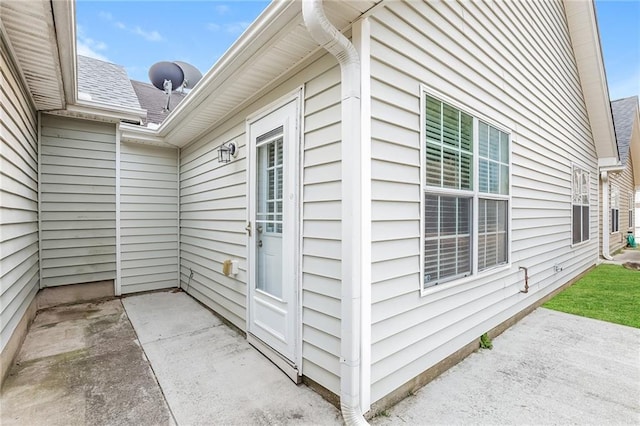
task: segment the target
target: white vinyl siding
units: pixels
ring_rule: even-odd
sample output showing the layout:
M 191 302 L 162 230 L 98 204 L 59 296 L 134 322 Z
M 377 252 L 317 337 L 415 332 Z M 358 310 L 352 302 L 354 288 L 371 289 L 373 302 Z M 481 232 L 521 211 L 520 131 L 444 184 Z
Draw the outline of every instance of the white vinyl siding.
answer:
M 597 258 L 597 238 L 572 248 L 571 204 L 572 162 L 582 163 L 590 174 L 590 202 L 597 201 L 597 160 L 561 1 L 531 2 L 475 2 L 417 1 L 413 2 L 389 2 L 374 11 L 371 17 L 372 157 L 372 294 L 371 401 L 375 402 L 484 333 L 594 264 Z M 418 289 L 421 282 L 420 247 L 421 190 L 420 89 L 421 82 L 468 107 L 471 112 L 511 130 L 510 229 L 510 267 L 492 268 L 465 279 L 465 285 L 434 287 L 423 298 Z M 520 293 L 525 278 L 519 266 L 528 267 L 532 286 L 527 294 Z M 592 234 L 597 230 L 597 210 L 593 207 L 588 220 Z M 553 264 L 562 264 L 563 271 L 554 273 Z
M 180 262 L 181 284 L 192 295 L 242 330 L 246 330 L 247 274 L 247 197 L 246 118 L 304 84 L 304 147 L 302 157 L 302 257 L 302 337 L 303 374 L 335 393 L 339 394 L 340 312 L 340 284 L 341 280 L 340 241 L 340 69 L 331 55 L 324 55 L 290 77 L 274 90 L 227 119 L 220 127 L 210 129 L 205 135 L 180 151 Z M 229 163 L 221 165 L 217 159 L 219 145 L 236 140 L 239 150 L 238 156 Z M 239 275 L 226 277 L 221 270 L 225 259 L 239 260 Z
M 115 279 L 115 125 L 54 116 L 43 114 L 41 135 L 41 208 L 42 282 L 44 287 L 84 283 Z
M 0 293 L 0 351 L 3 350 L 39 289 L 38 214 L 37 114 L 8 51 L 4 38 L 0 37 L 0 100 L 2 119 L 0 123 L 0 231 L 2 238 L 0 248 L 0 274 L 1 278 Z
M 123 294 L 178 286 L 178 197 L 177 168 L 178 150 L 147 145 L 122 143 L 120 151 L 120 183 L 121 289 Z

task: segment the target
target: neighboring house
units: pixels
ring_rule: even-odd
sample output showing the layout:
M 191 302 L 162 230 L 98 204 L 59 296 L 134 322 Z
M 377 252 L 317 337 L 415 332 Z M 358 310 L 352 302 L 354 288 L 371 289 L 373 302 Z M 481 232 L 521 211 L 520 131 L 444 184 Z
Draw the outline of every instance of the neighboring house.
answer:
M 636 221 L 634 209 L 636 192 L 640 189 L 640 124 L 639 103 L 638 96 L 617 100 L 611 103 L 618 150 L 621 164 L 617 172 L 604 173 L 601 188 L 601 205 L 602 211 L 600 227 L 602 231 L 601 254 L 604 258 L 610 258 L 610 255 L 625 247 L 628 233 L 635 233 Z
M 2 99 L 9 116 L 3 121 L 2 342 L 4 372 L 36 308 L 38 289 L 74 289 L 76 297 L 99 290 L 115 295 L 179 285 L 226 320 L 295 381 L 303 380 L 334 401 L 340 399 L 348 423 L 390 405 L 475 349 L 479 335 L 499 332 L 599 262 L 598 189 L 600 173 L 621 169 L 604 73 L 593 2 L 523 2 L 273 2 L 155 130 L 134 123 L 145 122 L 145 111 L 127 106 L 108 106 L 76 97 L 73 2 L 2 2 L 2 73 L 9 83 Z M 30 60 L 35 54 L 50 65 L 46 73 Z M 39 42 L 23 43 L 25 31 Z M 233 150 L 228 162 L 218 161 Z

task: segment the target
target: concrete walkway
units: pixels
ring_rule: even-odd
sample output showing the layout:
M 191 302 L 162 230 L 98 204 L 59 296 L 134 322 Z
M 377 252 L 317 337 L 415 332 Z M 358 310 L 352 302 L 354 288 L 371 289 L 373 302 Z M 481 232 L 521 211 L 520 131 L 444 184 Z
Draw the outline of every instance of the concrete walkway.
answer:
M 534 424 L 640 424 L 640 330 L 540 308 L 494 339 L 494 350 L 481 350 L 473 354 L 435 380 L 382 415 L 372 420 L 373 425 L 476 424 L 506 424 L 511 425 Z
M 47 425 L 169 425 L 174 424 L 168 407 L 151 369 L 137 341 L 137 337 L 124 311 L 120 299 L 101 302 L 56 307 L 40 311 L 36 317 L 14 364 L 3 386 L 0 398 L 0 422 L 1 426 L 16 425 L 30 426 Z
M 299 424 L 320 425 L 341 424 L 341 417 L 337 409 L 312 390 L 303 385 L 297 386 L 283 373 L 262 355 L 250 346 L 244 338 L 231 329 L 185 293 L 161 292 L 125 298 L 123 303 L 173 414 L 179 425 L 270 425 Z
M 209 311 L 184 293 L 161 292 L 133 296 L 118 300 L 53 308 L 39 312 L 0 395 L 1 425 L 237 425 L 342 424 L 338 410 L 304 385 L 296 386 L 270 362 L 249 345 L 243 337 L 222 323 Z M 539 308 L 493 341 L 495 349 L 478 351 L 416 393 L 371 421 L 374 425 L 483 424 L 640 424 L 640 330 Z

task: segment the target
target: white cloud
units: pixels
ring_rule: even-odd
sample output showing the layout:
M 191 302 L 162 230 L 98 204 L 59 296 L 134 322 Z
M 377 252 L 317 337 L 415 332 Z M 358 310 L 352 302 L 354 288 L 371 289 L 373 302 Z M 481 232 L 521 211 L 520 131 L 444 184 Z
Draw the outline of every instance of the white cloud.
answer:
M 609 91 L 610 99 L 614 100 L 632 96 L 640 95 L 640 67 L 634 71 L 620 80 L 614 81 L 609 80 Z
M 113 15 L 109 12 L 100 11 L 98 14 L 101 18 L 107 21 L 112 22 L 115 27 L 121 30 L 127 31 L 133 34 L 139 35 L 148 41 L 156 42 L 165 40 L 163 36 L 159 32 L 154 30 L 150 31 L 143 30 L 140 26 L 136 26 L 131 28 L 129 27 L 121 21 L 114 21 Z
M 222 4 L 215 6 L 215 10 L 219 15 L 223 15 L 229 12 L 230 10 L 229 6 Z
M 110 61 L 104 54 L 98 51 L 106 51 L 108 46 L 104 42 L 98 41 L 86 36 L 86 35 L 82 26 L 78 25 L 77 32 L 77 54 L 79 55 L 86 56 L 105 61 Z
M 244 31 L 250 24 L 249 22 L 239 21 L 240 22 L 227 23 L 223 24 L 211 23 L 207 24 L 207 29 L 215 32 L 222 31 L 226 32 L 230 34 L 238 34 Z
M 99 17 L 105 20 L 110 21 L 114 18 L 110 12 L 100 11 L 98 14 Z
M 144 38 L 148 41 L 152 41 L 154 42 L 159 41 L 163 41 L 164 39 L 161 34 L 157 31 L 153 30 L 154 31 L 146 31 L 142 29 L 138 26 L 136 26 L 131 32 L 140 36 Z

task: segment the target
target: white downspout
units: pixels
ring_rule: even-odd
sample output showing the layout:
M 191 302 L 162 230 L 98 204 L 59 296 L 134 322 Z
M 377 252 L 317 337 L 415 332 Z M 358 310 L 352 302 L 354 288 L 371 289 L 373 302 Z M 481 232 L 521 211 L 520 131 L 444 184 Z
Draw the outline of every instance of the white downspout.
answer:
M 613 260 L 609 253 L 609 194 L 608 173 L 605 169 L 605 171 L 601 171 L 601 179 L 603 188 L 602 195 L 603 202 L 602 223 L 602 257 L 607 260 Z
M 324 12 L 322 0 L 304 0 L 302 4 L 303 18 L 308 31 L 315 40 L 338 60 L 341 68 L 341 134 L 342 211 L 341 215 L 342 243 L 341 340 L 340 398 L 342 415 L 346 425 L 366 425 L 360 404 L 361 298 L 361 225 L 359 221 L 361 214 L 361 201 L 360 126 L 360 63 L 358 54 L 354 45 L 328 21 Z

